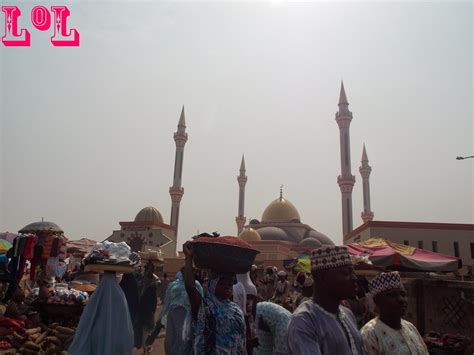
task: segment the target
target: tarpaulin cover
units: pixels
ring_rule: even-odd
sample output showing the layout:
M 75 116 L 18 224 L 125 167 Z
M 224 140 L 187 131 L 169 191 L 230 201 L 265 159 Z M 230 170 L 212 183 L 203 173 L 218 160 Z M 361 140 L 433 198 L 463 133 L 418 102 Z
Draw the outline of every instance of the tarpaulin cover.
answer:
M 74 240 L 68 241 L 66 245 L 66 249 L 67 253 L 72 254 L 78 252 L 76 253 L 81 253 L 88 254 L 96 244 L 98 242 L 96 241 L 85 238 L 83 238 L 79 240 Z
M 372 238 L 359 243 L 354 243 L 345 245 L 352 255 L 364 256 L 368 255 L 371 262 L 375 265 L 394 270 L 404 270 L 430 272 L 450 272 L 457 271 L 460 266 L 460 260 L 455 257 L 413 247 L 399 244 L 380 238 Z
M 117 281 L 116 277 L 114 273 L 104 273 L 102 280 L 96 290 L 91 297 L 82 315 L 76 331 L 74 339 L 68 351 L 68 355 L 129 355 L 132 353 L 134 333 L 125 296 Z
M 288 270 L 301 271 L 302 271 L 308 274 L 311 272 L 311 263 L 310 256 L 305 254 L 302 254 L 297 257 L 291 259 L 287 259 L 283 261 L 284 268 Z

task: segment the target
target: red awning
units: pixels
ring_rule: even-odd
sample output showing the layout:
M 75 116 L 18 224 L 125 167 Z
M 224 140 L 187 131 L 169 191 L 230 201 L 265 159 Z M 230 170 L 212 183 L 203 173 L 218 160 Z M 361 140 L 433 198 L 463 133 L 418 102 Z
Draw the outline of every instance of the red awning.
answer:
M 365 241 L 358 243 L 347 244 L 346 246 L 352 255 L 364 256 L 368 256 L 370 261 L 375 265 L 394 270 L 420 271 L 429 272 L 451 272 L 456 271 L 462 266 L 459 258 L 434 252 L 403 245 L 391 242 L 382 238 L 372 238 Z

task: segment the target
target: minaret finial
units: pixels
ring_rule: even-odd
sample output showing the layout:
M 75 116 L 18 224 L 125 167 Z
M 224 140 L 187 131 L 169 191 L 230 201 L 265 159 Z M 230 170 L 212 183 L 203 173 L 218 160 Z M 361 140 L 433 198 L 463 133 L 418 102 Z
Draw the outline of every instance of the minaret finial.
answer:
M 341 86 L 340 90 L 339 105 L 347 105 L 349 104 L 347 98 L 345 91 L 344 84 L 342 80 L 341 81 Z
M 365 144 L 364 142 L 363 149 L 363 150 L 361 162 L 368 162 L 368 158 L 366 150 Z
M 179 128 L 180 126 L 185 128 L 186 127 L 185 118 L 184 106 L 183 104 L 182 109 L 178 125 Z
M 283 185 L 284 187 L 283 183 L 280 187 L 280 197 L 279 198 L 281 202 L 283 198 Z
M 243 171 L 244 175 L 246 170 L 245 166 L 245 163 L 244 154 L 242 154 L 242 157 L 240 169 L 241 174 Z

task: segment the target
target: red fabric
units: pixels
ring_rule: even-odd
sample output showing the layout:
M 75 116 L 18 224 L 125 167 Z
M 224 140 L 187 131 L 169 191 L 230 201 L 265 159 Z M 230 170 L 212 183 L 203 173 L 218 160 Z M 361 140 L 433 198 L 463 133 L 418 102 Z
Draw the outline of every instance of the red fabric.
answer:
M 395 250 L 388 246 L 373 248 L 369 248 L 363 247 L 357 244 L 349 244 L 345 245 L 348 249 L 350 254 L 355 255 L 367 255 L 375 257 L 378 256 L 401 255 Z M 433 252 L 426 250 L 416 248 L 415 252 L 411 255 L 404 255 L 404 257 L 413 259 L 415 260 L 431 262 L 441 262 L 457 260 L 457 258 L 452 256 L 447 255 Z
M 416 270 L 425 271 L 456 271 L 458 268 L 458 258 L 451 256 L 438 253 L 427 250 L 415 248 L 415 252 L 411 255 L 405 255 L 398 252 L 389 246 L 384 246 L 372 248 L 364 247 L 356 243 L 344 245 L 347 247 L 350 254 L 360 256 L 368 256 L 370 261 L 375 265 L 386 267 L 399 267 Z
M 0 327 L 3 327 L 11 329 L 14 331 L 21 329 L 25 327 L 25 323 L 22 321 L 3 316 L 1 316 L 0 319 Z
M 34 254 L 34 248 L 36 244 L 38 238 L 35 236 L 29 236 L 27 240 L 26 241 L 23 255 L 25 259 L 30 260 L 33 258 Z
M 394 266 L 398 266 L 400 263 L 400 259 L 398 254 L 394 254 L 394 256 L 393 260 Z

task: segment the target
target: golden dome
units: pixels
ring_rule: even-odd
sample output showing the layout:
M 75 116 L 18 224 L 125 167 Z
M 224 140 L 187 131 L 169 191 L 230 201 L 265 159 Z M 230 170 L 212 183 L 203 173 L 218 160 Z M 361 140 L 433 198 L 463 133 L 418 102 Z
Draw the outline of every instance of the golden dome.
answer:
M 135 218 L 135 222 L 153 222 L 164 223 L 163 218 L 161 214 L 156 208 L 152 207 L 145 207 L 137 214 Z
M 296 220 L 300 221 L 300 217 L 298 212 L 295 206 L 291 202 L 286 199 L 280 197 L 269 204 L 265 209 L 262 216 L 262 223 L 281 222 L 279 223 L 291 222 Z
M 259 234 L 255 229 L 251 228 L 244 228 L 240 234 L 239 233 L 239 238 L 247 242 L 261 241 L 261 237 Z

